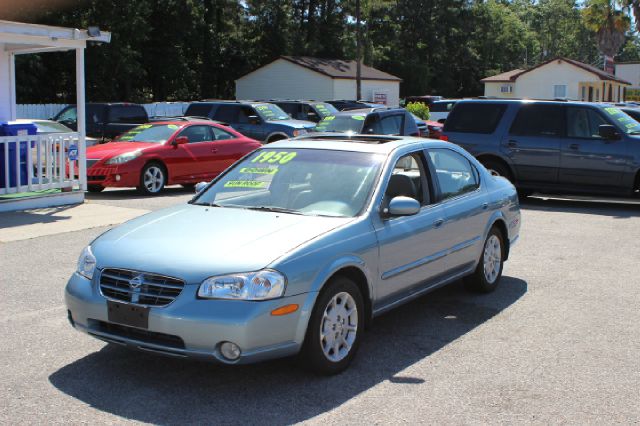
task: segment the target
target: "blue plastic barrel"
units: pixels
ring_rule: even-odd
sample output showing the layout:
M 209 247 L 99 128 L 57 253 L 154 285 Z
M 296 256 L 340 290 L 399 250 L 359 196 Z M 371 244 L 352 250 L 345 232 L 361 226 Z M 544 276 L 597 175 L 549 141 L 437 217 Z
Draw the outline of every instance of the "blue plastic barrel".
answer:
M 17 143 L 9 143 L 8 150 L 8 159 L 9 179 L 8 186 L 5 177 L 5 150 L 4 143 L 0 141 L 0 188 L 17 187 L 19 183 L 25 186 L 28 182 L 28 141 Z M 33 123 L 0 122 L 0 136 L 10 136 L 33 135 L 37 135 L 37 128 Z M 19 143 L 19 166 L 16 162 L 16 147 Z M 18 169 L 20 174 L 20 182 L 17 181 L 17 173 Z

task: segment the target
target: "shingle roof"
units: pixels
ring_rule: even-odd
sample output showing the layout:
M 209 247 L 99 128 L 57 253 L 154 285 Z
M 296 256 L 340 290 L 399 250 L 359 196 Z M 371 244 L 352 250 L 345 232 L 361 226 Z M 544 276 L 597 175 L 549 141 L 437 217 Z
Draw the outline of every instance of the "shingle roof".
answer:
M 298 56 L 281 56 L 281 58 L 290 62 L 336 79 L 356 79 L 356 61 L 352 60 L 324 59 L 312 57 Z M 402 79 L 390 74 L 362 64 L 361 67 L 361 75 L 362 79 L 377 80 L 402 81 Z
M 631 83 L 606 72 L 598 68 L 575 60 L 562 57 L 559 57 L 543 62 L 531 68 L 525 70 L 519 69 L 513 70 L 483 79 L 480 82 L 514 82 L 519 76 L 532 71 L 550 63 L 554 61 L 563 61 L 570 64 L 596 75 L 601 80 L 606 80 L 615 81 L 624 84 L 630 85 Z

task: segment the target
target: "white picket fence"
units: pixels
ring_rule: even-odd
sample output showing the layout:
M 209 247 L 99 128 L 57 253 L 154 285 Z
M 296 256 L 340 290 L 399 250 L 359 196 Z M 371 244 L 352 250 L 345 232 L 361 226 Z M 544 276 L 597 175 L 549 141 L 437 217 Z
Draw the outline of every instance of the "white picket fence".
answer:
M 16 104 L 16 114 L 17 118 L 32 119 L 49 119 L 53 117 L 68 104 Z M 166 117 L 179 116 L 183 115 L 190 102 L 159 102 L 155 103 L 142 104 L 150 117 Z
M 86 170 L 80 170 L 80 166 L 86 164 L 86 153 L 78 147 L 78 133 L 56 133 L 46 135 L 27 135 L 0 137 L 0 195 L 62 188 L 86 190 Z

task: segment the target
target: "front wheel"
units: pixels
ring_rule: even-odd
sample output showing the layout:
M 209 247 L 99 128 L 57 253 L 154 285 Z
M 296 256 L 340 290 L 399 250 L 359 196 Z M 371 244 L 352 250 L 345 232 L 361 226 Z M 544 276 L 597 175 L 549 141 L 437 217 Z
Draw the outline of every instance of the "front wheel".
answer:
M 319 296 L 314 307 L 309 323 L 305 340 L 301 354 L 303 361 L 315 372 L 326 375 L 338 374 L 347 368 L 355 356 L 360 342 L 364 326 L 364 305 L 362 295 L 356 284 L 348 278 L 338 277 L 329 282 Z
M 488 235 L 477 267 L 473 274 L 464 280 L 468 288 L 474 291 L 485 293 L 493 292 L 497 287 L 502 275 L 504 261 L 505 247 L 503 236 L 498 227 L 493 227 Z
M 150 163 L 145 165 L 141 172 L 140 183 L 138 190 L 145 195 L 158 195 L 163 189 L 166 182 L 166 173 L 164 168 L 159 163 Z

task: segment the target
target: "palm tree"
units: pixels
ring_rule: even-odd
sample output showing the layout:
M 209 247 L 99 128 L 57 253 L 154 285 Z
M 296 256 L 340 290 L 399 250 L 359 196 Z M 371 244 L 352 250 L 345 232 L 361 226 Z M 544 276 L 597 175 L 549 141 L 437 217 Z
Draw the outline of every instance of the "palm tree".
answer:
M 622 10 L 617 8 L 619 2 L 615 0 L 588 0 L 582 12 L 583 20 L 586 27 L 596 33 L 599 50 L 606 56 L 614 57 L 625 43 L 625 33 L 630 29 L 630 17 Z

